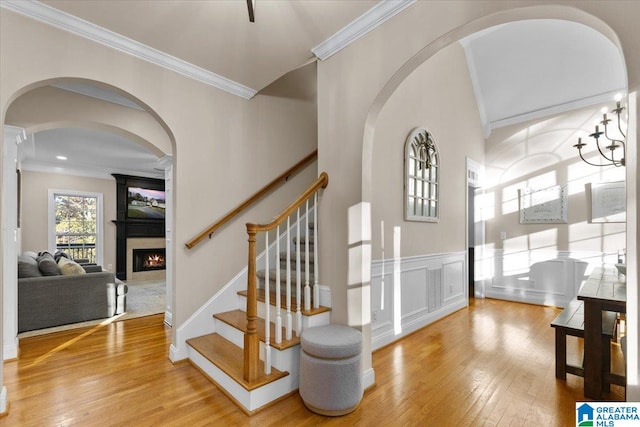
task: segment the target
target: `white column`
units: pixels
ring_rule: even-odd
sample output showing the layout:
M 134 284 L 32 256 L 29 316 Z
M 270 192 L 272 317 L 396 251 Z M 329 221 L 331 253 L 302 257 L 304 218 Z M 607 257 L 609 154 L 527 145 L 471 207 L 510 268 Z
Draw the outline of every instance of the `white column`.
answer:
M 639 317 L 640 297 L 637 286 L 639 274 L 638 266 L 640 262 L 638 228 L 639 213 L 638 208 L 638 202 L 640 195 L 640 188 L 637 181 L 640 150 L 638 150 L 638 132 L 637 127 L 640 120 L 640 112 L 638 108 L 640 94 L 637 89 L 630 93 L 628 107 L 629 116 L 626 151 L 627 216 L 626 232 L 627 248 L 627 282 L 633 286 L 627 286 L 627 311 L 626 315 L 627 327 L 627 357 L 626 361 L 627 367 L 627 402 L 640 401 L 640 337 L 638 332 L 640 325 Z
M 264 316 L 265 325 L 264 368 L 265 374 L 269 375 L 271 372 L 271 358 L 270 335 L 270 296 L 268 286 L 270 278 L 269 252 L 269 233 L 268 230 L 265 234 L 265 284 L 266 282 L 265 291 L 265 318 Z
M 348 317 L 348 325 L 361 330 L 363 336 L 362 361 L 362 368 L 363 384 L 365 388 L 375 383 L 375 374 L 372 367 L 371 348 L 371 208 L 369 203 L 362 202 L 348 208 L 348 282 L 347 299 L 349 308 Z
M 3 263 L 2 275 L 3 285 L 3 296 L 2 300 L 3 308 L 2 326 L 3 332 L 3 360 L 13 359 L 17 358 L 18 351 L 17 292 L 17 257 L 19 252 L 18 237 L 18 217 L 17 212 L 18 190 L 18 176 L 16 171 L 18 167 L 18 144 L 24 139 L 24 129 L 5 125 L 3 129 L 4 142 L 3 147 L 2 182 L 2 229 Z
M 165 252 L 166 268 L 165 275 L 166 287 L 165 301 L 166 303 L 164 321 L 167 325 L 172 326 L 173 288 L 174 257 L 173 238 L 173 227 L 174 209 L 173 202 L 174 198 L 173 189 L 173 160 L 171 155 L 167 155 L 158 161 L 165 169 L 165 202 L 166 206 L 165 213 Z
M 17 358 L 18 343 L 17 334 L 18 327 L 17 318 L 17 273 L 18 237 L 17 210 L 18 204 L 17 175 L 16 171 L 19 165 L 18 150 L 18 144 L 24 135 L 24 129 L 11 126 L 3 126 L 2 136 L 0 140 L 2 144 L 1 151 L 2 188 L 1 213 L 2 222 L 0 235 L 2 243 L 2 258 L 0 271 L 2 275 L 2 287 L 0 291 L 0 317 L 2 324 L 0 331 L 0 373 L 0 414 L 7 412 L 7 390 L 4 385 L 2 360 Z

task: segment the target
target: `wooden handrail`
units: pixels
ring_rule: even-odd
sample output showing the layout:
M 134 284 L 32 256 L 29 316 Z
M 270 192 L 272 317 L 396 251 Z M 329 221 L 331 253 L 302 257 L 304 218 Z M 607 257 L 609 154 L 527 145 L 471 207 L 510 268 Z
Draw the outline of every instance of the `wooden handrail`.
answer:
M 268 184 L 249 198 L 229 212 L 222 218 L 200 233 L 184 245 L 190 250 L 208 236 L 210 238 L 213 233 L 220 227 L 225 224 L 252 204 L 261 198 L 278 185 L 282 180 L 286 181 L 289 177 L 311 161 L 317 158 L 317 149 L 308 155 Z
M 269 231 L 274 229 L 285 219 L 290 215 L 307 200 L 307 199 L 321 188 L 326 188 L 328 184 L 329 180 L 328 174 L 326 172 L 322 172 L 316 181 L 312 184 L 290 205 L 284 210 L 274 219 L 270 222 L 266 224 L 256 224 L 250 223 L 246 224 L 248 232 L 252 231 L 256 232 Z
M 316 180 L 291 204 L 286 208 L 273 220 L 267 224 L 246 223 L 249 244 L 248 257 L 247 300 L 246 305 L 247 329 L 244 336 L 243 378 L 250 383 L 255 382 L 258 376 L 259 356 L 259 340 L 257 332 L 257 324 L 258 314 L 257 303 L 256 250 L 256 236 L 258 232 L 267 231 L 274 229 L 311 197 L 322 188 L 326 188 L 329 182 L 329 178 L 327 172 L 322 172 Z

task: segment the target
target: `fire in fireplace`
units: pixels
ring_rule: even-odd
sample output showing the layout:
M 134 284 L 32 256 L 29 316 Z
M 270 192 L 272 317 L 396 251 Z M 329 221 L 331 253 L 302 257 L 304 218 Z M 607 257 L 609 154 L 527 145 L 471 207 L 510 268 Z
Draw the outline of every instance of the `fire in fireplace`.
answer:
M 133 272 L 164 270 L 166 269 L 165 254 L 165 248 L 157 248 L 155 249 L 133 249 Z

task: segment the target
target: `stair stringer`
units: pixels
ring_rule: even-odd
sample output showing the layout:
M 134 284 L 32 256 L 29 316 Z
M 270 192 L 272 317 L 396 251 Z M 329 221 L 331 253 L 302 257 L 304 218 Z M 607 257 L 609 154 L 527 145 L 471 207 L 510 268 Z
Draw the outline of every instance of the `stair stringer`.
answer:
M 215 324 L 212 320 L 212 315 L 236 309 L 243 309 L 244 311 L 245 307 L 240 307 L 240 301 L 237 295 L 239 291 L 245 290 L 247 286 L 248 269 L 246 266 L 217 293 L 195 312 L 181 325 L 176 329 L 176 341 L 171 345 L 169 355 L 171 362 L 175 362 L 189 358 L 189 347 L 186 342 L 189 339 L 209 334 L 215 332 Z M 262 258 L 264 253 L 257 258 Z

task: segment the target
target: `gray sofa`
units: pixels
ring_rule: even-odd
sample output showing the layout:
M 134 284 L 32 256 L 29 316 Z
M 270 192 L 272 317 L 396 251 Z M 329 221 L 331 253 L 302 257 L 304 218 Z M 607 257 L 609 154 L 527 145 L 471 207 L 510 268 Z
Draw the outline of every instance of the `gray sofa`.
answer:
M 34 277 L 23 277 L 18 279 L 18 332 L 23 332 L 97 319 L 106 318 L 126 312 L 126 300 L 127 286 L 117 279 L 113 272 L 103 271 L 101 266 L 85 266 L 86 274 L 66 275 L 45 275 Z

